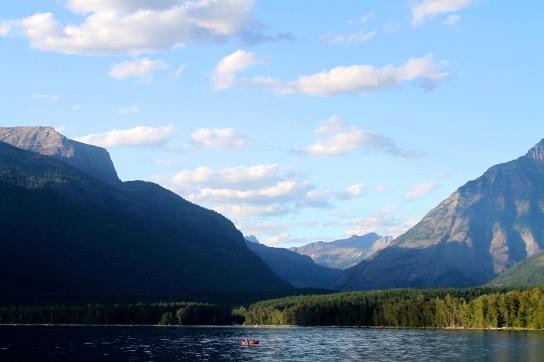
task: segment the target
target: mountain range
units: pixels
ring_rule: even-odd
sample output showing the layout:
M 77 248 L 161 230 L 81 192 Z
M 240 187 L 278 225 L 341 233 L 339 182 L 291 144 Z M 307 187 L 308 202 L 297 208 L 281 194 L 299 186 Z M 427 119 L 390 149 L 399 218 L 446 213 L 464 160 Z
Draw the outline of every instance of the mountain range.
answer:
M 346 271 L 335 284 L 336 288 L 344 290 L 379 289 L 406 287 L 428 288 L 437 287 L 465 287 L 485 284 L 513 265 L 541 251 L 544 247 L 544 139 L 518 159 L 491 167 L 480 177 L 465 184 L 434 208 L 417 224 L 395 240 L 386 248 Z
M 372 233 L 332 242 L 318 242 L 291 249 L 269 247 L 258 243 L 254 236 L 244 237 L 231 221 L 217 213 L 194 204 L 154 183 L 139 181 L 120 181 L 107 150 L 68 139 L 49 127 L 0 127 L 0 303 L 112 300 L 170 299 L 204 291 L 256 291 L 311 287 L 344 290 L 359 290 L 400 288 L 469 287 L 482 285 L 511 286 L 532 285 L 544 282 L 544 139 L 518 159 L 491 167 L 480 177 L 463 185 L 428 213 L 416 225 L 394 240 Z
M 250 249 L 264 261 L 277 275 L 297 288 L 311 288 L 332 289 L 335 282 L 342 272 L 340 269 L 329 268 L 318 264 L 310 257 L 285 248 L 270 247 L 259 243 L 255 236 L 246 236 L 246 243 Z
M 346 269 L 355 265 L 379 251 L 387 247 L 391 242 L 393 238 L 389 236 L 382 237 L 375 233 L 370 233 L 360 236 L 354 235 L 347 239 L 342 239 L 329 242 L 320 241 L 312 243 L 299 247 L 293 247 L 288 249 L 300 254 L 309 256 L 318 264 L 331 268 L 342 269 Z
M 121 182 L 118 178 L 108 153 L 103 149 L 67 139 L 50 127 L 1 127 L 0 133 L 0 302 L 115 299 L 136 297 L 158 298 L 184 295 L 203 290 L 269 290 L 293 287 L 274 274 L 267 265 L 246 246 L 243 236 L 228 219 L 217 213 L 191 203 L 154 183 L 139 181 Z

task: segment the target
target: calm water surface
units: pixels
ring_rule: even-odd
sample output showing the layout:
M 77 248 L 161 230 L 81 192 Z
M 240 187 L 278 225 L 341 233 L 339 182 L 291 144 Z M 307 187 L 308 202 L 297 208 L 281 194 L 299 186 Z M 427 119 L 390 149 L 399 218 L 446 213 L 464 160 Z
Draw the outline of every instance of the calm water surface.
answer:
M 0 361 L 213 361 L 419 361 L 544 361 L 544 333 L 536 331 L 474 331 L 377 329 L 355 328 L 310 328 L 216 327 L 68 326 L 0 326 Z M 255 346 L 242 346 L 239 341 L 245 338 L 260 339 L 260 344 Z

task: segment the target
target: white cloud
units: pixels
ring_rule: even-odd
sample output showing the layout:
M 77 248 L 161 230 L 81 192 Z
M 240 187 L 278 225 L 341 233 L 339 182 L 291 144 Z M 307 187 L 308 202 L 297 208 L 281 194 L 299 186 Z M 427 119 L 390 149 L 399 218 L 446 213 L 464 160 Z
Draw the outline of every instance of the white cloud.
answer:
M 2 21 L 4 22 L 0 22 L 0 36 L 7 36 L 11 31 L 12 25 L 8 22 Z
M 415 4 L 411 7 L 412 15 L 412 19 L 411 21 L 412 25 L 418 25 L 427 18 L 436 16 L 441 14 L 454 12 L 463 8 L 469 5 L 473 0 L 425 0 Z
M 389 65 L 379 68 L 369 65 L 357 65 L 336 67 L 323 72 L 307 76 L 302 76 L 292 83 L 267 77 L 256 77 L 251 79 L 237 78 L 236 74 L 250 65 L 256 63 L 259 58 L 253 54 L 244 52 L 239 50 L 225 58 L 221 61 L 212 80 L 213 89 L 235 88 L 265 88 L 281 94 L 294 94 L 298 93 L 316 96 L 323 96 L 352 93 L 357 94 L 365 94 L 369 92 L 398 86 L 408 82 L 419 82 L 425 89 L 430 90 L 448 77 L 448 73 L 440 72 L 446 63 L 433 61 L 432 56 L 428 55 L 423 57 L 410 59 L 403 65 L 396 67 Z
M 359 31 L 359 32 L 345 34 L 335 35 L 336 36 L 329 35 L 321 36 L 320 39 L 326 43 L 330 44 L 349 43 L 361 43 L 371 39 L 376 35 L 376 31 L 372 31 L 368 32 Z
M 154 73 L 168 69 L 168 65 L 162 61 L 158 60 L 150 60 L 146 58 L 141 58 L 143 59 L 138 59 L 124 62 L 116 65 L 109 71 L 109 76 L 113 78 L 122 80 L 131 77 L 141 78 L 140 79 L 145 82 L 149 82 L 153 77 Z
M 263 165 L 243 166 L 215 170 L 204 166 L 189 170 L 184 170 L 173 175 L 165 175 L 153 177 L 155 181 L 171 189 L 193 202 L 206 205 L 220 212 L 224 212 L 231 217 L 277 216 L 290 214 L 307 207 L 321 208 L 330 206 L 329 200 L 336 195 L 328 190 L 316 190 L 315 186 L 303 175 L 295 171 L 281 168 L 276 164 L 261 164 Z
M 122 130 L 113 130 L 100 134 L 93 134 L 82 137 L 76 138 L 77 141 L 102 147 L 136 146 L 159 146 L 165 144 L 174 132 L 174 126 L 164 126 L 155 128 L 139 126 L 130 129 Z
M 454 14 L 449 16 L 443 21 L 443 24 L 450 26 L 454 26 L 454 25 L 458 24 L 461 19 L 461 18 L 458 14 Z
M 75 111 L 81 110 L 81 104 L 75 104 L 72 106 L 72 110 Z
M 339 116 L 333 116 L 322 123 L 320 127 L 315 130 L 317 137 L 317 141 L 313 144 L 301 150 L 302 152 L 313 155 L 324 156 L 341 155 L 355 150 L 362 149 L 373 151 L 381 151 L 386 152 L 403 159 L 408 159 L 422 156 L 420 154 L 397 147 L 392 140 L 384 136 L 352 126 L 345 126 Z
M 56 95 L 46 94 L 33 94 L 32 97 L 33 99 L 42 100 L 52 101 L 54 102 L 59 100 L 60 98 L 60 97 Z
M 254 64 L 266 61 L 266 58 L 257 56 L 253 53 L 249 53 L 242 50 L 238 50 L 220 60 L 217 65 L 211 81 L 213 89 L 223 89 L 232 87 L 235 83 L 235 74 L 240 71 L 245 69 Z
M 207 0 L 186 1 L 182 0 L 136 0 L 132 1 L 118 0 L 70 0 L 67 7 L 83 18 L 81 23 L 73 25 L 61 25 L 52 13 L 38 13 L 22 19 L 16 19 L 3 22 L 0 28 L 1 35 L 12 33 L 28 39 L 33 48 L 70 54 L 100 54 L 139 53 L 172 48 L 188 42 L 204 42 L 217 41 L 242 34 L 254 22 L 251 18 L 251 9 L 255 0 L 223 0 L 219 1 Z
M 359 197 L 363 195 L 365 189 L 365 185 L 363 183 L 359 183 L 350 186 L 345 190 L 342 196 L 343 199 L 351 199 Z
M 164 10 L 179 4 L 179 0 L 132 0 L 128 1 L 124 0 L 68 0 L 68 8 L 77 13 L 90 13 L 100 11 L 111 11 L 123 13 L 130 13 L 142 9 Z
M 438 186 L 436 182 L 432 180 L 428 180 L 413 187 L 412 189 L 405 193 L 404 198 L 406 200 L 411 201 L 419 198 L 425 195 L 433 190 Z
M 191 137 L 192 143 L 189 147 L 193 146 L 207 148 L 227 148 L 238 149 L 250 147 L 252 143 L 251 139 L 246 135 L 242 133 L 236 132 L 231 128 L 220 129 L 200 128 L 193 133 Z

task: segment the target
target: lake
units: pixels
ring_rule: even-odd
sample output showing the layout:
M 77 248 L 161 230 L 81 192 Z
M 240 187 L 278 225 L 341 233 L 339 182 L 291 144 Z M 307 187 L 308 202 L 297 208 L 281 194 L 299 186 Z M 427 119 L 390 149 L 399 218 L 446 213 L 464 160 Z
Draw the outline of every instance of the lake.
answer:
M 0 361 L 41 361 L 268 361 L 404 361 L 544 361 L 544 332 L 536 331 L 425 330 L 395 329 L 290 327 L 281 328 L 255 327 L 169 327 L 135 326 L 0 326 Z M 242 346 L 240 340 L 245 338 L 258 339 L 260 344 L 252 346 Z

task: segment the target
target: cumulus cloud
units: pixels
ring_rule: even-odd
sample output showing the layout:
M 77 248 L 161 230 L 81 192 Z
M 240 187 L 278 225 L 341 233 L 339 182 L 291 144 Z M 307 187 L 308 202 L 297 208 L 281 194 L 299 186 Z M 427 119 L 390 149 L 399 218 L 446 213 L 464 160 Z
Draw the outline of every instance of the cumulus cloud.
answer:
M 446 63 L 433 61 L 431 54 L 423 57 L 410 59 L 403 65 L 396 67 L 389 65 L 379 68 L 369 65 L 340 66 L 316 74 L 299 77 L 296 81 L 289 82 L 268 77 L 240 78 L 236 74 L 253 64 L 257 63 L 258 58 L 255 54 L 239 50 L 225 58 L 219 63 L 212 79 L 212 87 L 216 89 L 235 88 L 259 88 L 268 89 L 276 93 L 285 94 L 304 94 L 316 96 L 325 96 L 350 93 L 357 94 L 365 94 L 370 92 L 399 86 L 408 82 L 416 82 L 423 86 L 425 90 L 430 90 L 448 77 L 447 73 L 441 71 Z
M 240 35 L 254 23 L 251 17 L 251 9 L 255 0 L 223 0 L 219 1 L 203 0 L 188 1 L 180 0 L 94 0 L 70 0 L 67 8 L 81 17 L 81 23 L 73 25 L 64 25 L 58 22 L 53 13 L 37 13 L 26 18 L 4 21 L 0 27 L 0 35 L 14 34 L 28 39 L 33 48 L 69 54 L 101 54 L 138 53 L 172 48 L 185 43 L 219 41 Z
M 245 134 L 238 132 L 231 128 L 220 129 L 200 128 L 195 131 L 191 136 L 192 144 L 187 147 L 217 148 L 225 148 L 238 149 L 250 147 L 252 143 L 251 139 Z
M 298 151 L 313 155 L 322 156 L 331 156 L 344 154 L 356 150 L 381 151 L 389 153 L 397 157 L 404 159 L 416 158 L 421 156 L 421 154 L 400 148 L 389 138 L 354 126 L 345 126 L 339 116 L 332 116 L 327 120 L 322 122 L 321 126 L 314 131 L 317 136 L 317 142 Z
M 59 100 L 60 98 L 60 97 L 56 95 L 46 94 L 33 94 L 32 97 L 33 99 L 40 100 L 45 100 L 54 102 Z
M 122 115 L 126 115 L 135 114 L 139 113 L 140 111 L 139 107 L 136 105 L 131 105 L 133 106 L 123 107 L 118 110 L 118 114 Z
M 454 12 L 466 7 L 473 1 L 471 0 L 425 0 L 414 4 L 411 8 L 412 16 L 411 25 L 417 25 L 424 21 L 427 18 L 436 16 L 442 14 Z
M 335 195 L 326 190 L 319 190 L 303 175 L 293 170 L 280 168 L 277 164 L 263 164 L 251 166 L 242 166 L 215 170 L 204 166 L 189 170 L 184 170 L 175 174 L 158 176 L 154 177 L 155 181 L 173 190 L 193 202 L 207 205 L 220 212 L 224 212 L 231 217 L 278 216 L 297 212 L 301 208 L 306 207 L 321 208 L 330 206 L 329 199 Z
M 412 189 L 405 193 L 404 198 L 406 200 L 411 201 L 419 198 L 425 195 L 433 190 L 438 186 L 436 182 L 432 180 L 428 180 L 413 187 Z
M 156 128 L 140 126 L 124 130 L 112 130 L 105 133 L 97 134 L 92 134 L 82 137 L 76 138 L 77 141 L 102 147 L 136 146 L 159 146 L 166 143 L 174 132 L 174 127 L 169 125 L 169 126 L 156 127 Z
M 124 62 L 116 65 L 110 70 L 109 75 L 110 77 L 121 80 L 132 77 L 136 77 L 145 82 L 150 82 L 156 72 L 165 70 L 169 68 L 167 64 L 159 60 L 150 60 L 146 58 L 138 59 Z
M 253 53 L 249 53 L 242 50 L 238 50 L 221 59 L 217 65 L 211 81 L 214 90 L 229 88 L 235 85 L 236 73 L 249 67 L 254 64 L 266 61 L 266 58 L 257 56 Z

